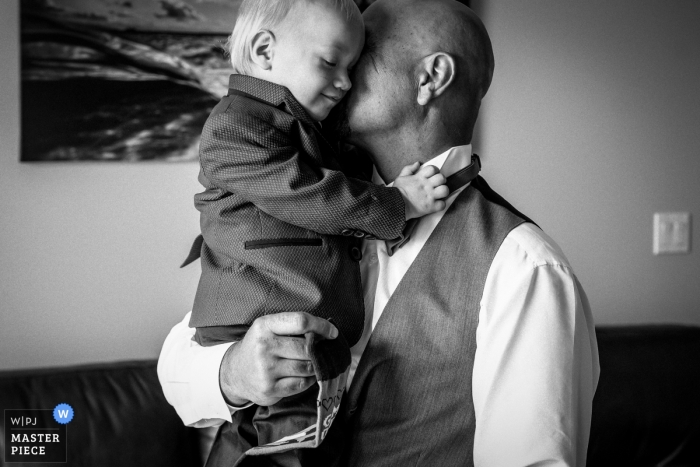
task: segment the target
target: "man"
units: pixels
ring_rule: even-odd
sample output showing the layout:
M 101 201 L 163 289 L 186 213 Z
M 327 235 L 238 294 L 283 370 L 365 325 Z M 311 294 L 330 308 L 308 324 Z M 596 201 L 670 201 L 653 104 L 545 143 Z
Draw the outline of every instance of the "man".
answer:
M 554 242 L 495 193 L 480 176 L 469 183 L 454 184 L 446 209 L 417 221 L 409 239 L 400 247 L 365 240 L 361 262 L 366 311 L 364 335 L 353 351 L 352 376 L 341 414 L 349 432 L 342 458 L 343 465 L 474 465 L 478 466 L 585 465 L 593 397 L 599 374 L 597 347 L 588 301 L 566 258 Z M 418 160 L 437 166 L 447 178 L 470 165 L 472 132 L 481 101 L 489 86 L 493 71 L 491 43 L 481 21 L 469 9 L 453 0 L 379 0 L 365 11 L 366 48 L 356 68 L 347 105 L 348 140 L 374 157 L 376 182 L 393 180 L 407 161 Z M 250 403 L 265 405 L 308 388 L 314 381 L 301 338 L 288 337 L 312 331 L 333 339 L 336 330 L 326 322 L 302 313 L 288 313 L 259 318 L 241 342 L 227 347 L 202 349 L 192 342 L 186 319 L 171 331 L 161 355 L 159 374 L 166 396 L 187 424 L 197 426 L 218 425 L 230 419 L 230 411 Z

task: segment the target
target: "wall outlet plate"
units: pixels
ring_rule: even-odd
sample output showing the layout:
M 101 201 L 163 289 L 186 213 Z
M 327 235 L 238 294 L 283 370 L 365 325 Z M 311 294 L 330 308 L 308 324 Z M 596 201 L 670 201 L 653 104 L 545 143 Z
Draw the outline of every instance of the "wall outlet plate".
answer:
M 686 254 L 690 252 L 691 226 L 691 217 L 689 212 L 664 212 L 660 213 L 654 213 L 653 252 L 655 255 L 666 254 Z

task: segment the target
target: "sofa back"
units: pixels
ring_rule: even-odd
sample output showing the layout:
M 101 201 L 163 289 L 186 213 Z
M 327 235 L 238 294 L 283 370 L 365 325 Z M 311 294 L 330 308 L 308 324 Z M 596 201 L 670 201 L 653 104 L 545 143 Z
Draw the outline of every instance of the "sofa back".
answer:
M 645 325 L 641 326 L 599 327 L 596 331 L 600 358 L 601 374 L 594 400 L 587 466 L 700 466 L 700 326 Z
M 185 427 L 174 410 L 165 400 L 157 378 L 155 360 L 145 361 L 134 361 L 42 370 L 0 371 L 0 414 L 6 409 L 52 409 L 61 402 L 71 405 L 74 411 L 74 418 L 67 426 L 68 466 L 122 467 L 127 466 L 202 466 L 197 430 Z M 5 453 L 4 422 L 0 436 L 0 464 L 4 463 Z M 46 417 L 52 417 L 52 412 L 46 411 Z M 34 466 L 39 464 L 10 464 Z
M 646 326 L 598 327 L 597 332 L 601 369 L 600 381 L 594 400 L 587 466 L 700 466 L 700 327 L 650 325 Z M 176 412 L 165 400 L 156 373 L 156 360 L 112 363 L 64 368 L 0 372 L 0 414 L 5 409 L 53 409 L 58 403 L 68 403 L 74 408 L 75 416 L 68 426 L 68 466 L 150 466 L 201 466 L 207 451 L 211 432 L 184 427 Z M 4 460 L 4 424 L 0 423 L 0 465 Z M 11 464 L 33 466 L 39 464 Z

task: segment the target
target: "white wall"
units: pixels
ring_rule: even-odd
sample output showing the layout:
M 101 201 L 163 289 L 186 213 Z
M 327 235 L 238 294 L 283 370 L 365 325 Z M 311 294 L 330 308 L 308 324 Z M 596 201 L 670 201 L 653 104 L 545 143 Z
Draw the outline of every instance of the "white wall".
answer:
M 568 254 L 587 291 L 598 323 L 681 322 L 700 324 L 700 263 L 697 252 L 687 256 L 655 257 L 651 255 L 651 218 L 657 210 L 687 210 L 700 217 L 700 30 L 697 26 L 700 4 L 692 0 L 595 2 L 593 8 L 571 2 L 495 0 L 476 2 L 494 41 L 497 73 L 482 112 L 482 124 L 476 146 L 485 163 L 485 175 L 494 186 L 556 238 Z M 198 191 L 196 164 L 19 164 L 18 0 L 0 0 L 0 267 L 0 369 L 156 357 L 168 329 L 190 308 L 199 274 L 198 266 L 177 269 L 199 227 L 191 196 Z M 693 243 L 699 245 L 696 228 Z
M 18 0 L 2 0 L 0 4 L 0 357 L 0 368 L 44 366 L 136 358 L 153 358 L 157 356 L 167 331 L 191 307 L 199 274 L 198 264 L 182 270 L 178 268 L 198 231 L 198 215 L 191 198 L 200 189 L 196 179 L 198 169 L 195 163 L 158 164 L 62 163 L 19 164 L 19 141 Z
M 597 323 L 679 322 L 700 324 L 700 241 L 700 27 L 700 1 L 627 0 L 582 2 L 550 0 L 481 0 L 473 3 L 489 30 L 495 52 L 495 79 L 482 107 L 480 132 L 475 143 L 477 152 L 483 155 L 485 176 L 509 199 L 553 236 L 566 251 L 589 296 Z M 652 215 L 655 211 L 690 211 L 695 217 L 692 254 L 684 256 L 652 256 Z

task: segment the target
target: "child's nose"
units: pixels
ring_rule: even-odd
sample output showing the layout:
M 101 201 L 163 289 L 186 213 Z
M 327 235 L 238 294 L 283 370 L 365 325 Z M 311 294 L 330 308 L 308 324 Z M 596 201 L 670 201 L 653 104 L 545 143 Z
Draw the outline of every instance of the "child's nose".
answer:
M 348 91 L 352 86 L 348 73 L 344 71 L 337 76 L 334 81 L 334 86 L 338 89 L 344 91 Z

